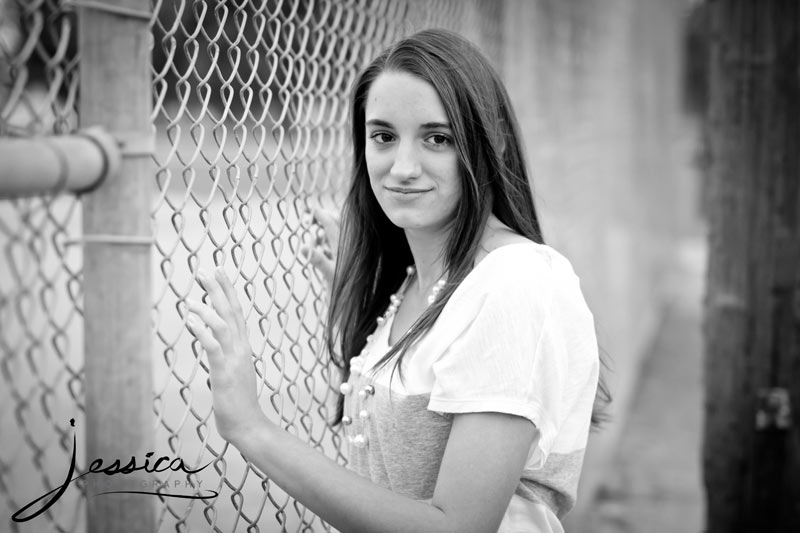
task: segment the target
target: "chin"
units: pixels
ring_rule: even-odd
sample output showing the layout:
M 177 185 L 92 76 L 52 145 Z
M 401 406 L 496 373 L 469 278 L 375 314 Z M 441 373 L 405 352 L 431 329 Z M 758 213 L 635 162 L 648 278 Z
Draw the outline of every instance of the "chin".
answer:
M 425 224 L 419 221 L 407 216 L 394 214 L 387 214 L 387 216 L 392 223 L 396 226 L 402 229 L 418 229 L 425 226 Z
M 388 216 L 389 220 L 396 226 L 407 231 L 419 231 L 436 232 L 445 231 L 449 225 L 446 222 L 437 220 L 421 220 L 418 218 L 403 216 Z
M 435 232 L 446 230 L 453 221 L 453 216 L 448 217 L 432 216 L 437 214 L 433 206 L 407 206 L 409 207 L 391 205 L 385 206 L 381 205 L 384 213 L 391 223 L 404 230 L 432 231 Z

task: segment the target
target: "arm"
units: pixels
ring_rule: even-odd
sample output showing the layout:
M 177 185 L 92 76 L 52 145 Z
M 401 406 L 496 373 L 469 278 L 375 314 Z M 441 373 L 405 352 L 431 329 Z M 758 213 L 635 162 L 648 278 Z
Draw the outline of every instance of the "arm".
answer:
M 346 469 L 268 421 L 258 405 L 251 355 L 240 307 L 232 285 L 219 270 L 215 277 L 200 278 L 210 297 L 212 307 L 192 302 L 189 307 L 210 329 L 194 316 L 190 317 L 189 326 L 208 352 L 215 415 L 220 434 L 287 492 L 335 527 L 343 531 L 496 531 L 516 487 L 530 447 L 537 433 L 533 423 L 520 417 L 496 413 L 470 413 L 455 415 L 431 504 L 404 497 L 382 488 Z
M 315 513 L 341 531 L 476 532 L 496 531 L 517 485 L 535 430 L 533 424 L 523 418 L 497 413 L 472 413 L 455 416 L 432 501 L 428 504 L 398 495 L 339 465 L 298 439 L 265 420 L 240 434 L 231 437 L 230 441 L 250 461 L 257 466 L 281 487 Z

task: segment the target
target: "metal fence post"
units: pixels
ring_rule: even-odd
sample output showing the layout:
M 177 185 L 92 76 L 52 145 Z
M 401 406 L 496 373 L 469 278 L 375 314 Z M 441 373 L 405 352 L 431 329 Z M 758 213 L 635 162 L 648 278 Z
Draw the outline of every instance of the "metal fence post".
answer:
M 146 453 L 154 450 L 153 392 L 151 362 L 153 342 L 151 315 L 151 241 L 152 165 L 148 153 L 152 148 L 150 61 L 149 0 L 112 0 L 107 2 L 77 1 L 81 62 L 79 115 L 82 127 L 102 125 L 121 142 L 123 159 L 119 173 L 83 199 L 84 259 L 83 279 L 85 330 L 85 351 L 86 443 L 87 465 L 99 457 L 106 466 L 118 458 L 123 466 L 133 457 L 143 466 Z M 94 494 L 111 490 L 143 490 L 132 486 L 134 476 L 95 474 L 87 478 L 88 527 L 89 532 L 152 532 L 156 530 L 155 517 L 156 498 L 138 494 Z

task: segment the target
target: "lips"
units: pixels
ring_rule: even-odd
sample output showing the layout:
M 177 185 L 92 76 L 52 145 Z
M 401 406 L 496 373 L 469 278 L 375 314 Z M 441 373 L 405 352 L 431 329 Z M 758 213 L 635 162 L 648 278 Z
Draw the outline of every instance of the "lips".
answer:
M 389 191 L 401 194 L 411 195 L 412 194 L 418 194 L 428 192 L 433 189 L 424 189 L 404 187 L 384 187 Z

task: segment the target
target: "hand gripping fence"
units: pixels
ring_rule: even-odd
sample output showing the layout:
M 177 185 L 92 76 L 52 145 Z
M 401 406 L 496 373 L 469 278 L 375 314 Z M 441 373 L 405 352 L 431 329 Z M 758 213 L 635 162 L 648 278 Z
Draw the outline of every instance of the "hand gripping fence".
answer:
M 198 268 L 221 266 L 234 281 L 249 327 L 262 408 L 274 422 L 344 465 L 348 461 L 340 433 L 326 422 L 332 418 L 338 375 L 328 364 L 322 337 L 327 302 L 324 284 L 298 251 L 320 231 L 308 213 L 314 207 L 339 208 L 349 178 L 347 95 L 357 73 L 378 51 L 401 36 L 426 27 L 447 27 L 473 39 L 500 65 L 503 2 L 383 0 L 196 0 L 114 1 L 0 0 L 0 152 L 6 173 L 0 185 L 0 291 L 0 531 L 113 531 L 115 513 L 92 506 L 121 500 L 105 491 L 157 492 L 162 496 L 135 495 L 129 501 L 150 531 L 327 531 L 331 528 L 283 492 L 216 434 L 204 355 L 185 327 L 185 299 L 202 297 L 196 278 Z M 137 340 L 148 348 L 140 358 L 116 362 L 114 346 L 101 356 L 91 347 L 96 331 L 125 331 L 135 314 L 127 300 L 113 301 L 100 316 L 87 308 L 111 294 L 92 296 L 90 279 L 112 279 L 112 285 L 138 287 L 138 280 L 101 272 L 115 257 L 147 252 L 151 266 L 144 294 L 150 338 Z M 56 503 L 26 524 L 10 519 L 25 504 L 62 485 L 76 442 L 76 475 L 85 474 L 106 440 L 130 440 L 123 435 L 147 434 L 138 452 L 181 459 L 187 470 L 109 476 L 91 472 L 72 483 Z M 141 72 L 126 68 L 125 49 L 107 66 L 87 47 L 93 36 L 123 32 L 143 25 L 151 64 Z M 144 226 L 98 224 L 88 233 L 91 221 L 125 212 L 135 195 L 119 195 L 113 204 L 104 190 L 139 180 L 145 182 Z M 146 376 L 151 390 L 140 403 L 101 395 L 99 408 L 87 406 L 96 382 L 125 383 L 128 375 Z M 105 87 L 142 84 L 151 88 L 144 115 L 125 117 L 136 106 Z M 92 174 L 91 183 L 74 183 Z M 117 422 L 110 426 L 97 413 Z M 129 520 L 124 530 L 138 530 Z M 98 367 L 89 358 L 103 358 Z

